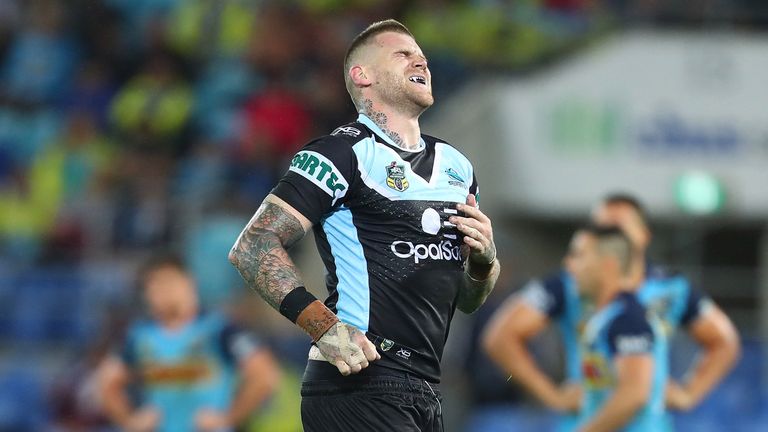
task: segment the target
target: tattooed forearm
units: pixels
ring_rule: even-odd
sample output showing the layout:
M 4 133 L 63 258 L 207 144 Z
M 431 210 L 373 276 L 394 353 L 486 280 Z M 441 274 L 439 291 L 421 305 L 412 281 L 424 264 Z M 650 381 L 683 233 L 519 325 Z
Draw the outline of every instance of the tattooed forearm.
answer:
M 485 278 L 481 280 L 473 279 L 469 269 L 463 274 L 463 284 L 460 289 L 457 304 L 457 308 L 463 312 L 467 313 L 471 313 L 478 309 L 483 303 L 494 287 L 499 275 L 500 267 L 498 260 L 494 260 Z
M 296 268 L 286 250 L 303 237 L 304 231 L 299 221 L 292 215 L 274 203 L 264 202 L 241 234 L 229 254 L 230 260 L 250 287 L 257 291 L 272 307 L 277 309 L 285 296 L 296 287 L 303 285 Z
M 399 134 L 389 129 L 387 114 L 373 110 L 373 102 L 369 99 L 365 99 L 363 102 L 363 113 L 367 116 L 396 144 L 405 148 L 405 142 Z

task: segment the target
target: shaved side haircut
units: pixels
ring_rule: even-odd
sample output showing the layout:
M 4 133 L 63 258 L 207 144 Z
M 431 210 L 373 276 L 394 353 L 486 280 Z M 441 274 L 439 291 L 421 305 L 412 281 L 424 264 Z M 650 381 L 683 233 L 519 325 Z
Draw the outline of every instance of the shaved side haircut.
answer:
M 611 256 L 615 257 L 619 263 L 622 274 L 627 275 L 630 270 L 634 252 L 631 242 L 624 232 L 618 227 L 614 226 L 598 226 L 590 225 L 581 230 L 592 235 L 597 239 L 597 247 L 599 254 Z
M 349 76 L 349 71 L 353 64 L 357 53 L 365 46 L 369 45 L 377 35 L 388 32 L 400 33 L 409 36 L 413 38 L 412 33 L 401 23 L 393 19 L 376 22 L 370 25 L 353 39 L 344 57 L 344 76 L 346 88 L 356 108 L 360 110 L 359 99 L 359 92 Z

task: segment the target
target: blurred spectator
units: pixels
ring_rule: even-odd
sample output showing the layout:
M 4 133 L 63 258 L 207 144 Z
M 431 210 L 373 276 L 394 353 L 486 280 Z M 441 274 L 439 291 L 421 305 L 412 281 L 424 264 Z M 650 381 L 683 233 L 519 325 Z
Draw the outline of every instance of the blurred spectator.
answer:
M 69 214 L 74 207 L 85 202 L 85 198 L 108 168 L 107 164 L 110 157 L 109 148 L 104 138 L 97 133 L 91 117 L 85 113 L 74 113 L 71 117 L 64 136 L 37 155 L 27 174 L 0 192 L 0 236 L 25 238 L 30 242 L 38 244 L 45 240 L 45 236 L 56 231 L 57 221 L 65 222 L 57 228 L 67 230 L 68 223 L 78 219 Z M 78 248 L 72 246 L 82 246 L 80 239 L 74 239 L 74 243 L 68 243 L 68 256 L 76 255 Z
M 110 102 L 116 90 L 116 84 L 113 79 L 108 65 L 96 59 L 91 59 L 81 63 L 76 77 L 72 85 L 62 92 L 62 108 L 66 111 L 81 111 L 89 114 L 96 122 L 95 126 L 100 130 L 106 130 L 108 123 L 108 117 Z
M 129 56 L 141 57 L 142 54 L 162 46 L 165 40 L 166 22 L 171 12 L 183 0 L 103 0 L 105 4 L 117 10 L 121 18 L 120 33 L 123 37 L 123 44 L 129 52 Z
M 93 64 L 97 64 L 100 75 L 105 76 L 110 80 L 115 79 L 122 81 L 128 77 L 128 73 L 132 72 L 128 66 L 132 59 L 127 49 L 128 43 L 123 39 L 124 35 L 121 31 L 120 13 L 114 8 L 108 5 L 108 0 L 68 0 L 69 9 L 77 12 L 72 14 L 72 34 L 77 37 L 82 47 L 84 61 L 81 65 L 80 71 L 92 69 Z
M 241 121 L 240 116 L 241 108 L 248 95 L 261 88 L 262 84 L 262 78 L 251 70 L 247 64 L 239 58 L 213 60 L 201 69 L 195 87 L 195 96 L 196 100 L 194 118 L 196 132 L 204 138 L 224 142 L 230 142 L 236 140 Z
M 14 34 L 17 29 L 18 25 L 21 21 L 21 9 L 19 5 L 19 0 L 6 0 L 0 3 L 0 58 L 4 57 L 8 45 Z
M 58 111 L 45 107 L 34 109 L 25 109 L 0 105 L 0 147 L 9 154 L 13 162 L 23 169 L 28 168 L 32 162 L 44 148 L 56 139 L 62 128 L 63 119 Z
M 112 177 L 112 164 L 114 157 L 114 149 L 109 141 L 97 128 L 96 120 L 89 112 L 75 111 L 70 114 L 66 130 L 60 139 L 42 153 L 35 162 L 35 170 L 42 178 L 31 179 L 58 188 L 57 192 L 52 191 L 46 200 L 48 204 L 57 206 L 51 215 L 54 219 L 48 239 L 45 259 L 55 262 L 71 262 L 78 259 L 85 250 L 89 241 L 96 241 L 104 232 L 94 231 L 98 225 L 92 223 L 99 213 L 93 211 L 103 207 Z
M 2 70 L 2 93 L 7 100 L 25 105 L 44 103 L 54 101 L 59 94 L 60 90 L 68 85 L 77 59 L 77 48 L 65 29 L 63 4 L 52 0 L 36 0 L 29 3 L 26 17 L 29 21 L 29 26 L 24 27 L 12 44 Z
M 45 400 L 42 384 L 39 377 L 34 370 L 30 368 L 28 364 L 22 364 L 18 361 L 8 370 L 0 371 L 0 431 L 5 432 L 30 431 L 41 431 L 45 429 L 49 413 Z
M 330 133 L 338 124 L 344 124 L 348 119 L 356 116 L 354 105 L 350 102 L 343 80 L 339 79 L 345 72 L 339 67 L 343 62 L 347 47 L 347 41 L 354 37 L 356 29 L 349 20 L 344 20 L 337 16 L 330 16 L 321 20 L 311 20 L 307 29 L 309 40 L 316 42 L 307 47 L 307 57 L 312 66 L 308 72 L 302 89 L 307 98 L 313 121 L 313 130 L 312 135 Z
M 500 30 L 508 24 L 504 22 L 504 11 L 499 7 L 486 6 L 480 7 L 464 3 L 456 3 L 444 0 L 431 0 L 417 4 L 411 8 L 406 16 L 406 23 L 426 46 L 430 53 L 452 52 L 458 53 L 468 61 L 478 61 L 482 59 L 494 63 L 503 56 L 505 50 L 515 49 L 511 46 L 498 44 L 497 40 Z
M 274 80 L 261 91 L 254 95 L 246 102 L 243 112 L 243 121 L 241 137 L 234 151 L 232 163 L 238 188 L 242 197 L 253 203 L 258 203 L 271 189 L 278 175 L 287 169 L 288 160 L 292 155 L 307 139 L 312 131 L 312 118 L 306 102 L 298 92 L 281 82 Z
M 257 17 L 248 45 L 248 49 L 244 54 L 245 58 L 258 72 L 271 77 L 280 77 L 293 88 L 300 87 L 302 74 L 306 72 L 306 63 L 304 57 L 307 48 L 305 42 L 304 33 L 309 25 L 305 11 L 292 2 L 266 2 Z
M 222 144 L 213 141 L 201 140 L 192 145 L 186 156 L 177 162 L 176 171 L 173 181 L 172 193 L 178 200 L 180 206 L 184 207 L 185 212 L 193 212 L 198 215 L 211 202 L 219 199 L 226 194 L 228 173 L 227 161 L 221 149 Z
M 39 153 L 32 162 L 28 171 L 0 189 L 0 238 L 13 238 L 35 249 L 29 253 L 34 255 L 48 240 L 56 259 L 75 259 L 84 246 L 84 235 L 88 227 L 89 214 L 86 207 L 93 193 L 101 186 L 108 169 L 112 154 L 107 140 L 97 131 L 93 120 L 88 113 L 74 112 L 69 119 L 64 135 Z
M 187 0 L 177 4 L 170 17 L 167 26 L 168 40 L 170 45 L 185 57 L 196 60 L 201 60 L 236 57 L 243 53 L 248 44 L 257 13 L 257 0 Z
M 140 150 L 129 150 L 120 155 L 121 164 L 111 196 L 111 204 L 114 208 L 114 217 L 112 223 L 112 232 L 113 246 L 118 250 L 127 250 L 150 247 L 163 247 L 171 242 L 171 219 L 175 202 L 171 200 L 170 189 L 173 161 L 170 157 L 156 155 Z
M 66 365 L 54 380 L 50 394 L 53 421 L 58 432 L 77 432 L 81 431 L 98 432 L 110 432 L 114 430 L 104 412 L 103 404 L 98 390 L 99 382 L 97 374 L 98 365 L 102 363 L 109 353 L 115 340 L 119 340 L 123 337 L 127 323 L 127 313 L 122 311 L 117 313 L 113 311 L 106 319 L 104 324 L 99 330 L 99 335 L 95 342 L 82 353 L 78 353 L 70 364 Z
M 179 74 L 173 59 L 167 53 L 156 52 L 148 60 L 141 72 L 134 77 L 119 90 L 112 103 L 111 116 L 119 131 L 126 137 L 127 143 L 131 147 L 157 153 L 173 154 L 178 151 L 182 134 L 192 111 L 194 101 L 190 87 Z
M 307 139 L 311 130 L 311 118 L 305 102 L 299 93 L 280 82 L 274 81 L 246 102 L 244 109 L 245 120 L 244 133 L 241 152 L 246 155 L 253 155 L 264 152 L 266 157 L 273 154 L 279 162 L 290 157 Z

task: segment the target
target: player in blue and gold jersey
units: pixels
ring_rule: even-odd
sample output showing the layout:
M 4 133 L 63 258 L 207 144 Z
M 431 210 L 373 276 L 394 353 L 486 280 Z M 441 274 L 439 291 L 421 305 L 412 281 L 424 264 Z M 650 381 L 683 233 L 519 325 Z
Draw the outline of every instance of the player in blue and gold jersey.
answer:
M 578 343 L 579 337 L 594 309 L 590 301 L 581 296 L 573 279 L 566 270 L 562 270 L 554 275 L 529 282 L 519 295 L 513 297 L 497 312 L 484 333 L 484 348 L 496 364 L 546 405 L 562 414 L 558 432 L 575 431 L 581 399 L 582 370 Z M 665 340 L 678 329 L 685 329 L 702 350 L 699 360 L 692 368 L 684 384 L 669 380 L 666 392 L 667 409 L 685 411 L 694 407 L 708 394 L 733 366 L 739 351 L 739 339 L 733 324 L 717 305 L 689 282 L 684 276 L 666 271 L 662 267 L 648 263 L 646 253 L 651 237 L 644 210 L 636 199 L 626 194 L 612 194 L 603 199 L 594 209 L 592 219 L 594 224 L 619 226 L 628 236 L 636 250 L 631 269 L 633 282 L 639 301 L 661 321 Z M 559 386 L 537 366 L 526 343 L 551 324 L 556 325 L 562 337 L 565 350 L 565 382 Z M 667 418 L 658 430 L 669 430 L 672 422 Z
M 579 430 L 586 432 L 608 431 L 647 432 L 657 431 L 664 414 L 664 388 L 668 370 L 666 345 L 662 340 L 660 324 L 639 302 L 632 287 L 631 271 L 633 248 L 627 236 L 618 228 L 600 227 L 589 227 L 580 230 L 574 235 L 566 260 L 566 267 L 579 288 L 580 293 L 594 305 L 594 312 L 586 322 L 580 338 L 582 381 L 584 395 L 581 409 Z
M 100 370 L 100 384 L 105 410 L 114 423 L 124 430 L 134 432 L 230 431 L 245 421 L 273 393 L 279 378 L 279 370 L 268 349 L 247 332 L 239 328 L 220 315 L 200 311 L 194 282 L 179 259 L 168 256 L 155 259 L 147 265 L 142 278 L 142 294 L 151 314 L 149 318 L 134 322 L 119 353 L 105 361 Z M 134 392 L 138 400 L 130 397 Z

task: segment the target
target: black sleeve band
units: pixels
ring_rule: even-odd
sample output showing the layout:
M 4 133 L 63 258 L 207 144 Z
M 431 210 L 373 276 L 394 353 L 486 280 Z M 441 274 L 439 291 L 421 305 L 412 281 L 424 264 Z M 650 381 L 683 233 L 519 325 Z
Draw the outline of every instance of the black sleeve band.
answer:
M 292 322 L 296 323 L 298 317 L 303 310 L 309 305 L 318 299 L 313 295 L 307 291 L 305 287 L 299 286 L 294 289 L 286 295 L 280 305 L 279 312 Z

